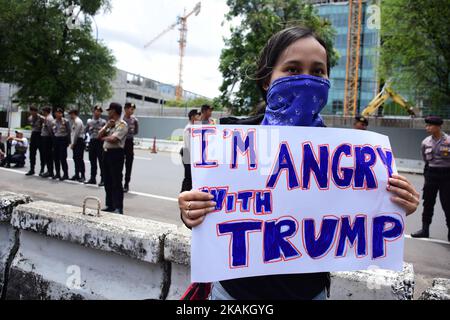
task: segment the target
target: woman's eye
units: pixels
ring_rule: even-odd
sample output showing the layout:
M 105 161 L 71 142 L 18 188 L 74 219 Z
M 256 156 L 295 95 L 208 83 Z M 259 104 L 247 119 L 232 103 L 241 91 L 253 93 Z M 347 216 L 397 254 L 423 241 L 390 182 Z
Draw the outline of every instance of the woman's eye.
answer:
M 288 68 L 286 71 L 292 74 L 299 74 L 300 72 L 301 71 L 297 68 Z
M 314 73 L 318 75 L 324 75 L 325 73 L 323 69 L 316 69 Z

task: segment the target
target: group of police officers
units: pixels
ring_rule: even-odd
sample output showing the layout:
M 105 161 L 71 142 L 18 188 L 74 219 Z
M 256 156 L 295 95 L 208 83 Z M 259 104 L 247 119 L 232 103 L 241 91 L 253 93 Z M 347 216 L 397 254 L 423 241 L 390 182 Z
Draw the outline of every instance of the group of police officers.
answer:
M 124 107 L 117 103 L 111 103 L 108 109 L 108 120 L 102 119 L 103 109 L 99 106 L 94 106 L 92 118 L 85 125 L 80 118 L 77 110 L 69 110 L 70 120 L 66 119 L 62 108 L 57 108 L 52 115 L 52 109 L 47 107 L 43 108 L 41 114 L 37 107 L 30 107 L 30 113 L 29 122 L 32 128 L 30 143 L 30 169 L 26 176 L 35 176 L 36 156 L 38 150 L 40 157 L 40 177 L 63 181 L 69 179 L 67 159 L 67 151 L 69 147 L 72 151 L 75 168 L 75 173 L 69 180 L 92 185 L 97 185 L 98 166 L 100 170 L 100 187 L 105 187 L 106 195 L 106 207 L 103 211 L 123 214 L 123 194 L 129 191 L 129 186 L 134 158 L 134 138 L 139 132 L 139 123 L 134 114 L 136 108 L 135 104 L 126 103 Z M 88 143 L 89 159 L 91 166 L 90 180 L 86 181 L 85 174 L 84 153 L 86 148 L 86 139 Z M 125 166 L 125 184 L 122 183 L 124 164 Z

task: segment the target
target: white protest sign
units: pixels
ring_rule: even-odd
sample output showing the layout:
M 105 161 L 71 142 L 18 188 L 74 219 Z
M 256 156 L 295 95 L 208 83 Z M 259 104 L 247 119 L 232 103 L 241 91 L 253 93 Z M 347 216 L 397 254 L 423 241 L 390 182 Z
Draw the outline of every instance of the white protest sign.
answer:
M 203 223 L 193 230 L 191 261 L 192 282 L 210 282 L 265 275 L 364 270 L 374 267 L 399 271 L 403 266 L 404 230 L 405 211 L 391 201 L 392 194 L 387 191 L 388 179 L 396 171 L 395 162 L 388 137 L 373 132 L 344 129 L 296 127 L 232 126 L 194 126 L 191 130 L 191 163 L 194 190 L 199 190 L 213 194 L 217 203 L 217 211 L 209 214 Z

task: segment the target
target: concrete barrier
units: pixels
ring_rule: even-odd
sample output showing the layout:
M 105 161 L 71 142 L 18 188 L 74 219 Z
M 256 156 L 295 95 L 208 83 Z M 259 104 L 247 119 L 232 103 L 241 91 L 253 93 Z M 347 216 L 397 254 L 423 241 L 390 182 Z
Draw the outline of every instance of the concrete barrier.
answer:
M 18 234 L 17 230 L 14 230 L 10 224 L 12 213 L 14 208 L 19 205 L 31 202 L 31 197 L 25 195 L 21 195 L 8 192 L 0 192 L 0 297 L 3 297 L 3 290 L 7 281 L 7 270 L 9 270 L 10 263 L 18 248 Z
M 8 286 L 5 299 L 165 299 L 168 291 L 168 269 L 163 259 L 163 249 L 164 237 L 176 228 L 172 225 L 146 220 L 105 213 L 98 217 L 92 215 L 93 211 L 88 210 L 88 215 L 82 215 L 81 208 L 39 201 L 17 207 L 12 214 L 11 224 L 20 231 L 19 236 L 20 245 L 16 255 L 10 266 Z
M 81 208 L 41 201 L 31 202 L 30 197 L 9 193 L 0 193 L 0 264 L 2 291 L 2 298 L 11 299 L 164 299 L 175 300 L 180 298 L 190 283 L 190 254 L 191 232 L 187 228 L 136 218 L 102 212 L 99 217 L 91 209 L 83 216 Z M 395 272 L 383 270 L 373 270 L 357 272 L 340 272 L 332 274 L 331 298 L 336 300 L 371 299 L 412 299 L 414 291 L 414 273 L 412 265 L 406 263 L 403 272 Z
M 402 272 L 397 272 L 379 269 L 375 267 L 367 271 L 349 272 L 340 272 L 332 273 L 331 299 L 336 300 L 412 300 L 414 295 L 414 272 L 412 264 L 405 263 Z
M 178 229 L 177 231 L 170 234 L 165 238 L 164 249 L 164 259 L 171 262 L 171 285 L 169 290 L 168 299 L 171 300 L 179 300 L 182 296 L 190 284 L 190 259 L 191 231 L 183 226 Z
M 450 279 L 437 278 L 439 279 L 433 279 L 432 287 L 423 292 L 419 300 L 450 300 Z

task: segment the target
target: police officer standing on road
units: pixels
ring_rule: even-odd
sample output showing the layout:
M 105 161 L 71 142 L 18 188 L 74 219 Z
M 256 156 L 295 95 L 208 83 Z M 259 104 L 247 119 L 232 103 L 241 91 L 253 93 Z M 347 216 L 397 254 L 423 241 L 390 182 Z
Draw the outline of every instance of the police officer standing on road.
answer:
M 67 154 L 67 149 L 70 143 L 70 136 L 71 130 L 70 125 L 68 120 L 64 118 L 64 111 L 62 108 L 58 108 L 55 112 L 55 119 L 53 123 L 54 140 L 53 143 L 53 156 L 55 164 L 55 174 L 53 180 L 60 179 L 58 180 L 63 181 L 69 179 L 68 173 Z M 62 166 L 63 176 L 60 175 L 60 170 Z
M 425 119 L 427 132 L 432 135 L 424 140 L 422 144 L 422 155 L 426 165 L 424 174 L 425 178 L 425 183 L 423 191 L 424 209 L 422 218 L 423 228 L 410 236 L 416 238 L 429 238 L 429 227 L 432 221 L 437 194 L 439 193 L 442 206 L 446 216 L 447 227 L 449 228 L 448 237 L 448 241 L 450 241 L 450 136 L 443 132 L 441 129 L 443 122 L 442 118 L 435 116 L 430 116 Z
M 120 119 L 122 112 L 122 106 L 117 103 L 111 103 L 108 110 L 109 116 L 109 120 L 105 126 L 99 131 L 99 137 L 104 143 L 104 155 L 103 159 L 104 173 L 104 178 L 106 197 L 106 207 L 101 211 L 111 212 L 119 214 L 123 214 L 123 199 L 124 197 L 122 181 L 123 177 L 124 155 L 124 151 L 126 136 L 128 132 L 128 128 L 126 122 Z
M 129 185 L 131 177 L 132 169 L 134 158 L 134 138 L 139 132 L 139 126 L 138 119 L 134 116 L 135 108 L 136 110 L 136 105 L 132 103 L 126 103 L 124 108 L 125 112 L 123 119 L 128 125 L 128 133 L 126 138 L 125 147 L 125 178 L 124 191 L 126 194 L 129 190 Z
M 93 112 L 93 117 L 87 121 L 86 129 L 86 133 L 89 134 L 90 139 L 89 142 L 89 157 L 91 168 L 91 175 L 90 180 L 85 184 L 89 184 L 96 185 L 97 167 L 97 160 L 100 168 L 100 172 L 101 180 L 99 186 L 102 187 L 104 186 L 103 163 L 103 142 L 100 140 L 98 135 L 100 130 L 106 125 L 106 120 L 101 117 L 103 110 L 100 106 L 95 106 Z
M 38 108 L 34 106 L 30 106 L 30 112 L 31 114 L 28 119 L 28 123 L 32 126 L 30 142 L 30 151 L 29 149 L 30 157 L 30 169 L 26 176 L 31 176 L 35 174 L 36 157 L 37 151 L 39 151 L 40 159 L 40 175 L 44 174 L 45 163 L 45 159 L 43 155 L 41 133 L 44 120 L 44 117 L 38 113 Z
M 72 123 L 71 138 L 71 144 L 70 146 L 73 151 L 73 157 L 75 168 L 75 175 L 69 180 L 76 181 L 81 183 L 85 183 L 85 174 L 84 153 L 85 149 L 84 134 L 84 126 L 82 120 L 78 116 L 78 110 L 73 109 L 69 112 L 71 119 Z
M 49 177 L 53 178 L 53 123 L 54 119 L 51 113 L 51 108 L 46 106 L 43 110 L 43 114 L 44 118 L 41 132 L 42 146 L 43 157 L 45 161 L 45 165 L 47 166 L 47 172 L 40 174 L 41 178 L 49 178 Z

